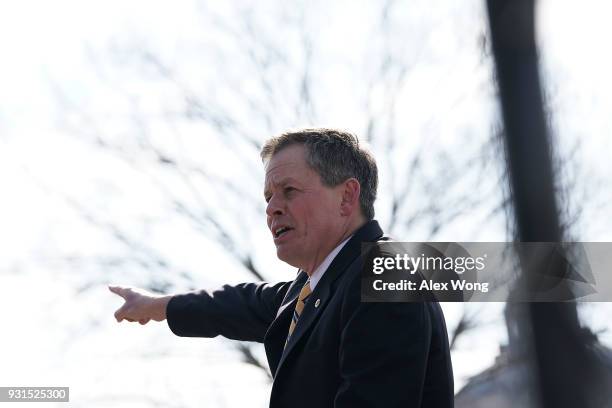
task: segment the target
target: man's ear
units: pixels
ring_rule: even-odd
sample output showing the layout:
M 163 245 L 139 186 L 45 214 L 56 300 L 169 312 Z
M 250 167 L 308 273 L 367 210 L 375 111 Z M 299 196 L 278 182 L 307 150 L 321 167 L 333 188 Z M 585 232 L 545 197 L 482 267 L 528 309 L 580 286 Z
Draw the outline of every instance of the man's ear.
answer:
M 350 178 L 343 183 L 342 198 L 340 209 L 340 214 L 343 216 L 348 216 L 352 214 L 359 208 L 360 184 L 358 180 L 354 178 Z

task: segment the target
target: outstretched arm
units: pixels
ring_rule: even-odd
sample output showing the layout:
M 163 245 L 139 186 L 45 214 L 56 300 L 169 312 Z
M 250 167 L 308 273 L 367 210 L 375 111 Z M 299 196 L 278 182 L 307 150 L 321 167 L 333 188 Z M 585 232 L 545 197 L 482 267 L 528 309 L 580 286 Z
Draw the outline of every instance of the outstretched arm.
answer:
M 123 320 L 145 324 L 152 320 L 159 321 L 168 320 L 168 325 L 175 335 L 186 337 L 214 337 L 221 335 L 231 339 L 262 342 L 267 329 L 274 319 L 286 292 L 292 282 L 283 282 L 273 285 L 262 283 L 246 283 L 233 286 L 227 285 L 215 291 L 203 290 L 174 295 L 158 295 L 142 289 L 109 285 L 109 290 L 123 298 L 125 303 L 115 312 L 115 317 L 119 323 Z
M 219 335 L 236 340 L 262 342 L 268 328 L 274 319 L 286 292 L 292 282 L 282 282 L 273 285 L 266 283 L 246 283 L 235 285 L 226 285 L 214 291 L 202 290 L 174 296 L 167 305 L 167 318 L 170 329 L 178 336 L 193 337 L 214 337 Z

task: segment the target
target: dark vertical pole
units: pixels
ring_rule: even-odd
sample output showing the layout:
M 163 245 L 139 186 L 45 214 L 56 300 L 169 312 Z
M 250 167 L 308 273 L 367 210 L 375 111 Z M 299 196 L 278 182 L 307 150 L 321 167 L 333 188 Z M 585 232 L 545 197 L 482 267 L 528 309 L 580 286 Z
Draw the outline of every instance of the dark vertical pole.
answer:
M 488 6 L 493 49 L 498 75 L 498 81 L 505 127 L 507 152 L 511 171 L 513 195 L 520 238 L 525 241 L 541 241 L 558 242 L 561 236 L 554 192 L 552 169 L 538 72 L 535 39 L 534 0 L 488 0 Z
M 487 0 L 490 28 L 505 130 L 507 156 L 514 207 L 520 242 L 561 242 L 562 238 L 556 201 L 550 148 L 539 79 L 535 38 L 535 0 Z M 594 380 L 595 360 L 583 342 L 575 303 L 532 303 L 526 306 L 530 320 L 524 326 L 530 328 L 530 354 L 534 360 L 541 405 L 546 408 L 590 408 L 589 381 Z M 534 270 L 524 270 L 528 283 L 534 275 Z M 563 276 L 563 270 L 556 270 L 557 277 Z

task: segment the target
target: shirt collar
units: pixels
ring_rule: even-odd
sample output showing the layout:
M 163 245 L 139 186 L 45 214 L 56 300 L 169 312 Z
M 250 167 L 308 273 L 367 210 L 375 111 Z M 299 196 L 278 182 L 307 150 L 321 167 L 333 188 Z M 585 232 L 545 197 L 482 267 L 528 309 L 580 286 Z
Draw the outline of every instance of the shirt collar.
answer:
M 318 266 L 310 277 L 310 284 L 311 290 L 314 290 L 317 284 L 334 259 L 341 250 L 353 235 L 351 235 L 342 242 L 331 251 L 320 265 Z

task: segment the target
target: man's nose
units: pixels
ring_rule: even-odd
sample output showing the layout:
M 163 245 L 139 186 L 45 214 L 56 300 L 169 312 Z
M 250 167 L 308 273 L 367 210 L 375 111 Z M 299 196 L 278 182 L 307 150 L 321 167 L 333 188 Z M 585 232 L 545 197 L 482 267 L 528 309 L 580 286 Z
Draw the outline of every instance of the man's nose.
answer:
M 284 208 L 283 204 L 280 199 L 276 198 L 273 196 L 267 204 L 266 211 L 267 216 L 271 217 L 271 216 L 284 214 Z

